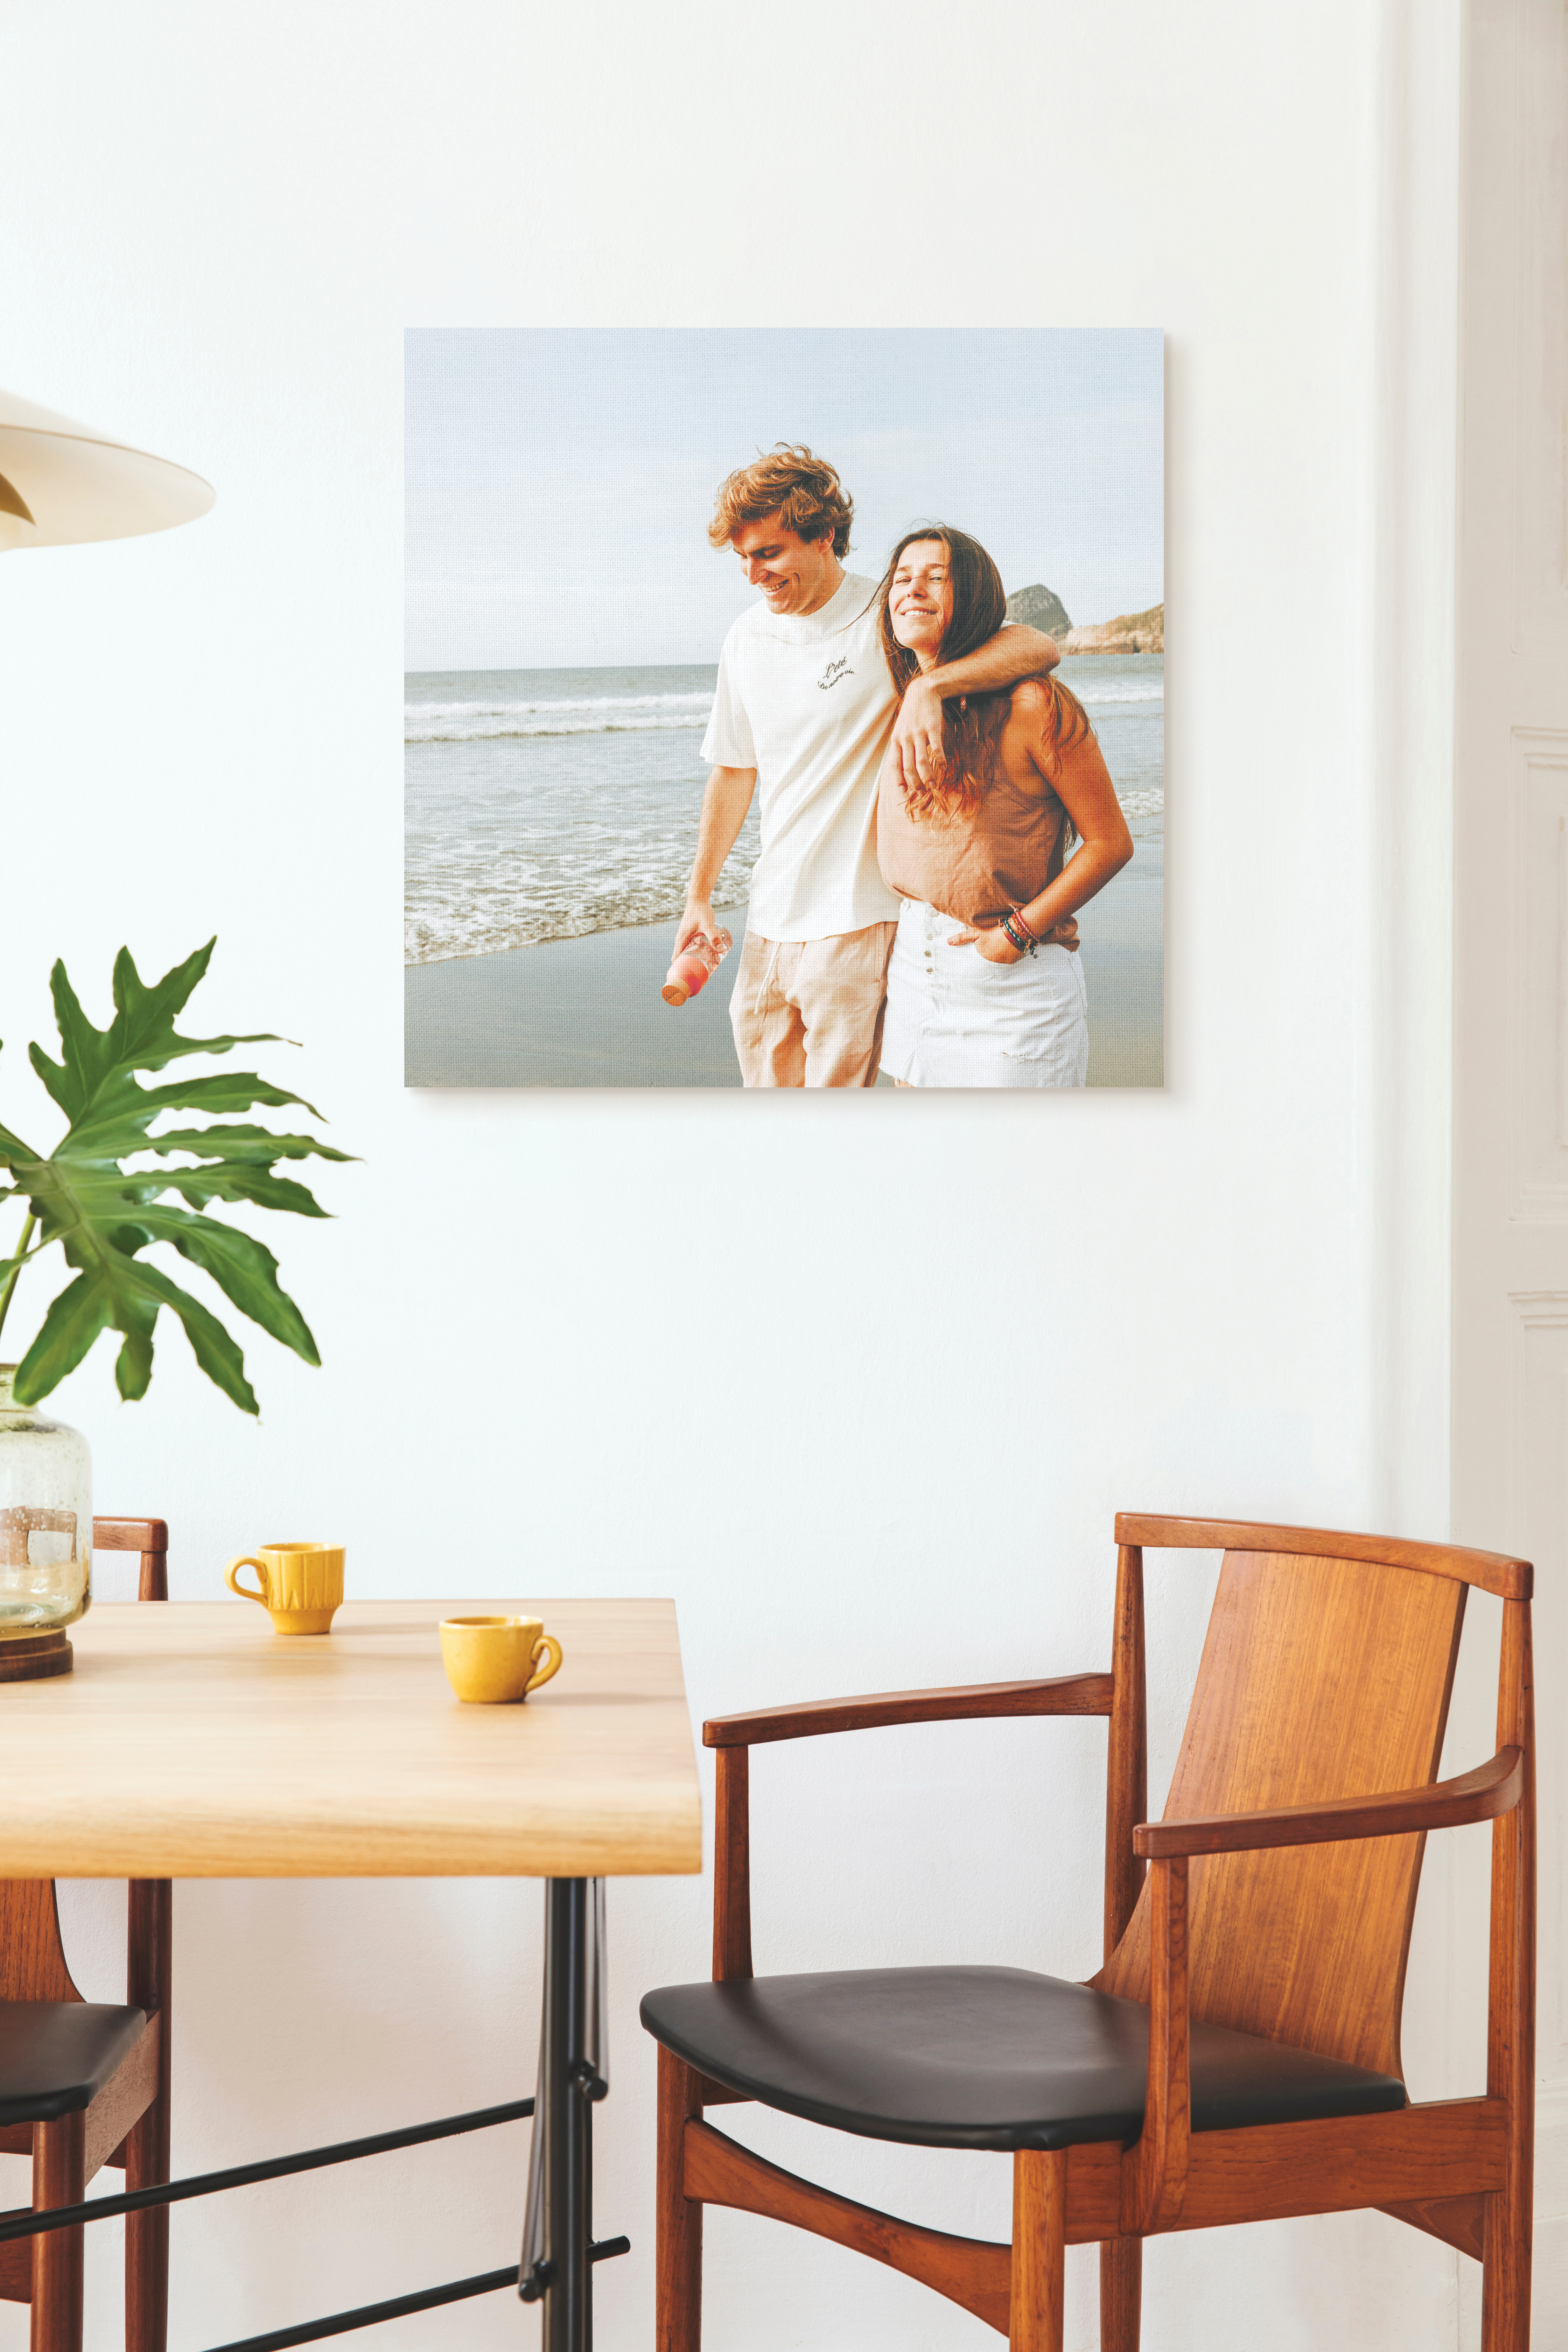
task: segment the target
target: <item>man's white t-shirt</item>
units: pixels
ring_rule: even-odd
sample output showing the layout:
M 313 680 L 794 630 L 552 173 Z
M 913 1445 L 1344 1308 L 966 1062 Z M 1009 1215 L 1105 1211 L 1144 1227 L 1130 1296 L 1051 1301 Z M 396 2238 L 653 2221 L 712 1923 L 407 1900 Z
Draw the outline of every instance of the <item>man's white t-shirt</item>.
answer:
M 761 847 L 750 890 L 749 928 L 772 940 L 820 940 L 898 918 L 903 902 L 882 881 L 877 858 L 875 813 L 878 774 L 891 732 L 898 702 L 882 647 L 877 615 L 878 583 L 847 573 L 829 603 L 808 615 L 774 615 L 760 602 L 733 623 L 722 647 L 714 706 L 701 751 L 708 764 L 757 770 Z

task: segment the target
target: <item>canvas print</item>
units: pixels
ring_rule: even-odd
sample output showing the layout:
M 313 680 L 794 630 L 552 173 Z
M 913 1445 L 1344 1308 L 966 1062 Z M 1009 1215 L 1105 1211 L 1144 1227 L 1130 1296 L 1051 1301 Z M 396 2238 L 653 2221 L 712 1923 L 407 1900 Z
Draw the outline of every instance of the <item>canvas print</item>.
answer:
M 1157 331 L 624 330 L 410 331 L 406 338 L 405 1080 L 410 1086 L 1081 1089 L 1163 1084 L 1163 341 Z

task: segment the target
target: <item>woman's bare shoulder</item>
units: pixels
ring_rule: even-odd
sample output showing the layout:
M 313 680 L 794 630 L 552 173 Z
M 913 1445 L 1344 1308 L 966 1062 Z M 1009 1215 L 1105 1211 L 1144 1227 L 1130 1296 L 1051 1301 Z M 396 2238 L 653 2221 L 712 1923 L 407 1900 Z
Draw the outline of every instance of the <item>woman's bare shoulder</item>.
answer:
M 1031 677 L 1017 683 L 1012 690 L 1009 724 L 1025 729 L 1029 738 L 1047 745 L 1055 743 L 1061 723 L 1061 707 L 1053 681 L 1047 677 Z

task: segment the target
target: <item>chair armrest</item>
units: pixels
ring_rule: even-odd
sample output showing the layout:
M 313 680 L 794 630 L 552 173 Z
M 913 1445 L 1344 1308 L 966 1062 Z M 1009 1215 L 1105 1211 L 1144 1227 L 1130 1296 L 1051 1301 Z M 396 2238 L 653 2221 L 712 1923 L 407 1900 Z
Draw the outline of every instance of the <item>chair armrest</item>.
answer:
M 913 1723 L 989 1717 L 1110 1715 L 1114 1680 L 1110 1674 L 1086 1674 L 1046 1679 L 871 1695 L 816 1701 L 709 1719 L 703 1724 L 703 1745 L 716 1748 L 739 1748 L 798 1738 Z
M 1453 1780 L 1407 1790 L 1247 1812 L 1141 1824 L 1133 1830 L 1133 1851 L 1148 1860 L 1229 1853 L 1418 1832 L 1494 1819 L 1517 1806 L 1525 1790 L 1525 1760 L 1521 1748 L 1508 1746 L 1487 1763 Z
M 1524 1750 L 1510 1745 L 1487 1763 L 1452 1780 L 1410 1790 L 1254 1812 L 1140 1825 L 1133 1832 L 1134 1849 L 1151 1861 L 1150 1949 L 1150 2034 L 1144 2126 L 1140 2137 L 1124 2154 L 1121 2186 L 1122 2230 L 1141 2235 L 1173 2227 L 1181 2215 L 1185 2192 L 1190 2139 L 1190 2025 L 1187 1933 L 1188 1856 L 1400 1834 L 1498 1818 L 1520 1804 L 1527 1785 Z
M 752 1745 L 835 1732 L 912 1723 L 983 1717 L 1110 1715 L 1114 1678 L 1107 1673 L 834 1699 L 709 1719 L 703 1726 L 703 1745 L 717 1749 L 713 1972 L 715 1981 L 749 1978 L 752 1972 L 750 1916 L 749 1751 Z

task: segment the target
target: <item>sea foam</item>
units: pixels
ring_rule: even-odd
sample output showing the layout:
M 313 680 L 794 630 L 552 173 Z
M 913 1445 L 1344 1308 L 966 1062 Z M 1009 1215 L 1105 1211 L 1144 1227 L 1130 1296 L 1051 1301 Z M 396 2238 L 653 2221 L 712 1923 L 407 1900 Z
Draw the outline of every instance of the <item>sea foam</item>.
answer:
M 703 692 L 527 701 L 521 700 L 413 702 L 405 704 L 405 740 L 408 743 L 704 729 L 712 707 L 712 694 Z M 1107 680 L 1103 687 L 1075 675 L 1071 688 L 1087 708 L 1112 704 L 1156 703 L 1163 700 L 1163 684 Z
M 531 700 L 416 702 L 405 704 L 405 742 L 416 742 L 705 728 L 713 701 L 710 691 L 673 694 Z

